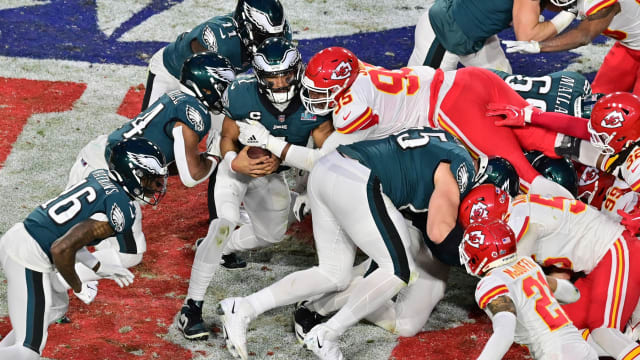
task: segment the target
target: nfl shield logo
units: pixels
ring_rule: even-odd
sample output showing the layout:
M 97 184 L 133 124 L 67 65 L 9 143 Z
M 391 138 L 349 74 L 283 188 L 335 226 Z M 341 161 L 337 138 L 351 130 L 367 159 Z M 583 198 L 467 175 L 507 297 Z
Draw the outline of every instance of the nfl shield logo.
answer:
M 286 116 L 284 115 L 279 115 L 278 117 L 278 121 L 281 123 L 285 122 L 286 118 Z

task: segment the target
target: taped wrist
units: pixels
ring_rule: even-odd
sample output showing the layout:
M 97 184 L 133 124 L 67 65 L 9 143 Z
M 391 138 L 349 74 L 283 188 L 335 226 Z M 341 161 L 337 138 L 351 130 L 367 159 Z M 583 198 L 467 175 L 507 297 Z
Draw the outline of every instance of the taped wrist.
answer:
M 272 135 L 269 135 L 266 146 L 266 149 L 270 151 L 272 153 L 279 158 L 280 158 L 284 149 L 287 144 L 287 142 L 279 138 Z
M 575 18 L 576 14 L 566 11 L 561 11 L 550 20 L 550 21 L 555 27 L 558 34 L 568 27 Z

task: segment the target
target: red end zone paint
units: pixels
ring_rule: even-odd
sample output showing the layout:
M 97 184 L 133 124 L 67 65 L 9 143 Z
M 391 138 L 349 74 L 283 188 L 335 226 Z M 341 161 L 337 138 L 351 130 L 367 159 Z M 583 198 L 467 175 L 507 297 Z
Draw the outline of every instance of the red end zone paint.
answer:
M 140 85 L 130 87 L 124 99 L 118 109 L 117 114 L 124 116 L 131 119 L 138 115 L 140 112 L 145 90 L 144 84 L 138 84 Z
M 24 125 L 30 116 L 37 113 L 60 112 L 70 110 L 73 104 L 82 94 L 86 88 L 86 84 L 67 82 L 38 81 L 34 80 L 4 78 L 0 76 L 0 166 L 1 168 L 11 150 L 13 144 L 22 130 Z

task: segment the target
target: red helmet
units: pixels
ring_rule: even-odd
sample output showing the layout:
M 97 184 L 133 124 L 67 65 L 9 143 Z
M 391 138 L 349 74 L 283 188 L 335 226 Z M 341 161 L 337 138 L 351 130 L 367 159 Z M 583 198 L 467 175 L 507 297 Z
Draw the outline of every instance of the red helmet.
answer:
M 477 222 L 489 218 L 498 219 L 502 219 L 509 209 L 510 197 L 508 193 L 492 184 L 482 184 L 472 189 L 465 197 L 460 205 L 458 218 L 461 225 L 465 228 L 471 223 Z
M 516 242 L 514 232 L 506 223 L 499 219 L 493 219 L 487 221 L 473 223 L 465 230 L 462 242 L 459 246 L 460 261 L 465 267 L 467 272 L 472 275 L 481 276 L 485 275 L 491 269 L 511 263 L 517 259 L 516 250 Z
M 588 124 L 588 129 L 591 135 L 591 143 L 600 149 L 603 153 L 608 154 L 618 153 L 630 143 L 640 139 L 640 98 L 633 94 L 625 92 L 616 92 L 607 95 L 598 100 L 593 109 L 591 114 L 591 118 Z
M 314 114 L 322 115 L 327 114 L 337 105 L 340 97 L 354 82 L 359 72 L 359 59 L 350 51 L 341 47 L 329 47 L 315 54 L 310 60 L 306 68 L 302 81 L 303 88 L 300 94 L 301 98 L 306 110 Z
M 615 177 L 612 175 L 599 170 L 593 167 L 574 162 L 577 174 L 579 178 L 578 183 L 578 189 L 576 198 L 581 201 L 598 209 L 600 209 L 606 197 L 607 191 L 615 183 Z

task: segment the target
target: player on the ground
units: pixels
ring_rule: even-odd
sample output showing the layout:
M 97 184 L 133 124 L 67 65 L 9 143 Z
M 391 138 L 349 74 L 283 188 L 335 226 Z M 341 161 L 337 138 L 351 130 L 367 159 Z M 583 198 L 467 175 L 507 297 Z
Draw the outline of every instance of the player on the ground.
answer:
M 248 119 L 260 123 L 267 133 L 300 146 L 306 146 L 311 136 L 319 147 L 332 129 L 330 118 L 325 116 L 317 116 L 306 111 L 299 98 L 300 82 L 304 67 L 299 51 L 291 41 L 284 38 L 270 38 L 259 46 L 253 59 L 254 76 L 238 78 L 228 89 L 223 96 L 226 116 L 222 131 L 221 149 L 224 158 L 219 167 L 214 194 L 218 217 L 211 222 L 207 235 L 197 249 L 191 273 L 188 293 L 179 318 L 179 327 L 185 337 L 194 340 L 207 339 L 209 333 L 202 320 L 202 309 L 204 297 L 210 281 L 219 265 L 223 250 L 229 252 L 265 247 L 281 241 L 287 228 L 290 210 L 290 192 L 282 171 L 288 168 L 280 166 L 280 160 L 264 151 L 258 158 L 250 158 L 248 152 L 250 147 L 242 147 L 238 141 L 239 132 L 237 124 Z M 239 223 L 239 208 L 243 201 L 251 222 L 234 230 Z
M 256 47 L 268 37 L 277 36 L 285 36 L 291 39 L 291 32 L 281 3 L 277 0 L 239 0 L 233 13 L 214 17 L 197 26 L 190 31 L 180 34 L 175 41 L 162 48 L 154 54 L 150 61 L 147 82 L 142 109 L 144 110 L 164 94 L 173 91 L 180 89 L 181 68 L 186 60 L 195 53 L 210 51 L 216 53 L 229 60 L 235 72 L 239 73 L 246 72 L 250 67 L 252 57 Z
M 24 221 L 16 224 L 0 238 L 0 263 L 7 280 L 7 292 L 9 315 L 13 329 L 0 341 L 0 358 L 20 360 L 39 359 L 47 340 L 48 326 L 66 312 L 68 305 L 68 291 L 60 286 L 54 271 L 60 273 L 79 299 L 88 304 L 92 302 L 97 293 L 97 282 L 81 280 L 75 270 L 76 259 L 102 277 L 112 279 L 122 287 L 133 283 L 134 275 L 124 267 L 101 262 L 86 251 L 85 246 L 98 244 L 105 239 L 113 236 L 122 244 L 132 237 L 132 227 L 135 217 L 133 202 L 144 198 L 159 201 L 166 189 L 167 172 L 163 155 L 155 145 L 143 138 L 129 138 L 113 146 L 107 168 L 93 171 L 84 179 L 66 190 L 57 197 L 36 208 Z
M 418 66 L 425 65 L 446 70 L 455 70 L 459 61 L 466 66 L 475 66 L 511 72 L 511 67 L 500 44 L 497 34 L 513 25 L 516 38 L 520 40 L 542 40 L 547 39 L 563 31 L 576 16 L 575 4 L 566 6 L 567 0 L 499 0 L 478 2 L 473 0 L 439 0 L 427 5 L 427 9 L 418 21 L 415 31 L 414 48 L 407 66 Z M 544 8 L 560 12 L 550 20 L 541 22 L 539 18 Z
M 493 333 L 478 359 L 502 359 L 514 341 L 527 347 L 534 359 L 565 359 L 598 360 L 597 354 L 585 341 L 578 330 L 567 316 L 556 299 L 572 302 L 580 298 L 580 292 L 568 281 L 545 276 L 541 267 L 529 257 L 516 255 L 516 238 L 511 228 L 501 220 L 496 219 L 472 224 L 465 231 L 463 240 L 460 246 L 460 261 L 465 267 L 468 273 L 481 278 L 475 290 L 475 298 L 479 307 L 485 311 L 492 321 Z
M 198 145 L 209 130 L 211 123 L 209 112 L 212 109 L 221 109 L 221 94 L 234 78 L 234 72 L 228 61 L 216 54 L 208 52 L 195 55 L 187 60 L 182 70 L 180 91 L 174 91 L 164 95 L 148 109 L 108 135 L 101 135 L 87 144 L 80 152 L 70 171 L 67 188 L 86 177 L 94 169 L 108 169 L 107 163 L 113 146 L 120 141 L 128 138 L 143 136 L 158 146 L 170 166 L 169 170 L 172 175 L 178 174 L 183 184 L 188 187 L 192 187 L 207 179 L 216 167 L 219 160 L 210 153 L 211 144 L 209 141 L 207 152 L 200 153 Z M 146 241 L 142 232 L 140 204 L 134 201 L 136 208 L 136 220 L 132 237 L 125 243 L 119 243 L 111 239 L 101 243 L 94 254 L 104 262 L 119 263 L 126 267 L 136 266 L 142 259 L 142 255 L 146 250 Z M 96 280 L 95 273 L 79 264 L 77 270 L 83 279 Z
M 317 150 L 287 145 L 280 139 L 259 135 L 265 132 L 258 127 L 240 126 L 244 136 L 257 139 L 252 145 L 265 147 L 283 159 L 284 163 L 303 169 L 310 169 L 316 159 L 327 153 L 339 144 L 383 137 L 398 131 L 415 126 L 426 126 L 446 130 L 463 142 L 474 157 L 500 156 L 510 161 L 516 169 L 521 179 L 521 187 L 526 190 L 533 186 L 548 192 L 567 194 L 563 189 L 539 174 L 529 163 L 523 154 L 523 150 L 539 150 L 550 156 L 556 157 L 556 141 L 562 134 L 541 128 L 505 129 L 494 124 L 495 117 L 487 114 L 487 105 L 495 102 L 515 104 L 525 107 L 530 105 L 495 74 L 487 70 L 478 68 L 466 68 L 455 71 L 445 72 L 427 67 L 410 67 L 392 71 L 361 62 L 352 52 L 340 47 L 332 47 L 323 50 L 313 56 L 306 69 L 301 96 L 308 111 L 318 114 L 333 114 L 333 124 L 336 131 L 330 135 L 321 149 Z M 541 112 L 536 116 L 547 117 L 564 116 L 559 114 Z
M 622 333 L 640 297 L 640 264 L 632 259 L 640 258 L 640 243 L 635 236 L 640 224 L 636 215 L 624 214 L 622 222 L 618 222 L 577 200 L 558 197 L 544 197 L 537 194 L 524 195 L 511 199 L 509 195 L 496 187 L 488 184 L 476 187 L 465 198 L 460 207 L 460 220 L 465 226 L 472 222 L 488 218 L 506 219 L 516 235 L 518 254 L 531 257 L 543 266 L 551 266 L 575 272 L 584 272 L 587 276 L 577 280 L 576 285 L 582 295 L 579 301 L 563 307 L 577 328 L 589 330 L 595 344 L 617 359 L 631 359 L 640 358 L 640 346 Z
M 430 207 L 439 209 L 429 214 L 425 231 L 433 243 L 442 244 L 456 225 L 457 210 L 460 199 L 471 187 L 475 178 L 477 164 L 457 140 L 443 131 L 426 128 L 413 128 L 382 139 L 365 141 L 341 146 L 317 162 L 310 174 L 308 185 L 308 194 L 313 213 L 313 230 L 319 261 L 318 266 L 291 274 L 270 286 L 246 297 L 224 299 L 220 304 L 228 349 L 235 355 L 247 360 L 246 332 L 249 322 L 262 313 L 276 307 L 297 302 L 313 296 L 346 288 L 351 282 L 351 271 L 358 247 L 377 264 L 377 269 L 362 279 L 351 293 L 345 305 L 325 323 L 315 326 L 305 337 L 305 346 L 324 359 L 344 359 L 336 341 L 347 329 L 391 299 L 400 290 L 415 279 L 415 268 L 413 259 L 407 248 L 410 241 L 406 221 L 399 210 L 425 213 Z
M 640 95 L 640 4 L 634 0 L 612 0 L 608 1 L 594 0 L 570 0 L 566 2 L 575 2 L 580 16 L 585 18 L 576 27 L 560 35 L 544 41 L 503 41 L 507 46 L 507 52 L 535 53 L 569 50 L 588 44 L 600 34 L 607 36 L 617 41 L 609 51 L 598 71 L 592 85 L 594 92 L 607 94 L 617 91 L 626 91 Z

